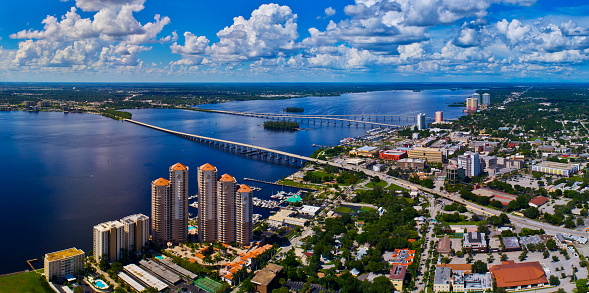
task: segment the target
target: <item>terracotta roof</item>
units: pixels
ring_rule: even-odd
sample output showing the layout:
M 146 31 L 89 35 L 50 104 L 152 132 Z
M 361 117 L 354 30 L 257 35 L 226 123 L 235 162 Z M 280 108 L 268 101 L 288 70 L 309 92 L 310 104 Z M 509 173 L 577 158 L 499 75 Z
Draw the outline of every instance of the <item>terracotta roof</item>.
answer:
M 244 184 L 242 184 L 239 189 L 238 192 L 242 192 L 247 193 L 252 192 L 252 189 L 248 186 Z
M 152 182 L 153 185 L 164 186 L 169 184 L 169 181 L 163 178 L 160 178 Z
M 180 163 L 177 163 L 170 167 L 171 170 L 188 170 L 188 168 L 184 165 Z
M 500 265 L 491 266 L 490 271 L 496 280 L 498 287 L 503 287 L 508 288 L 520 286 L 535 285 L 548 283 L 544 270 L 539 262 L 516 263 L 513 261 L 505 261 Z
M 404 280 L 406 275 L 407 266 L 399 265 L 395 265 L 390 271 L 389 279 L 398 280 Z
M 549 201 L 548 198 L 547 198 L 543 196 L 539 196 L 535 197 L 528 203 L 536 205 L 538 207 L 544 204 Z
M 205 171 L 215 171 L 216 169 L 215 167 L 208 163 L 205 164 L 199 167 L 200 170 Z
M 221 177 L 220 181 L 227 182 L 235 181 L 235 178 L 230 175 L 226 174 L 225 174 Z
M 199 253 L 195 255 L 197 256 L 195 257 L 202 259 L 204 259 L 205 256 L 203 254 Z

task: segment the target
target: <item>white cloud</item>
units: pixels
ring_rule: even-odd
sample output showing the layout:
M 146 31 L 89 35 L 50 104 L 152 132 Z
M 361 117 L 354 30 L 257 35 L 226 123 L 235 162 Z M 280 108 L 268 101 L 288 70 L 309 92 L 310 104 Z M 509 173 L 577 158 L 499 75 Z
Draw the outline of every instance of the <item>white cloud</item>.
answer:
M 505 19 L 497 23 L 497 28 L 499 32 L 505 35 L 509 41 L 513 44 L 517 43 L 523 40 L 527 34 L 531 31 L 531 27 L 528 25 L 523 25 L 519 20 L 515 19 L 510 22 Z
M 325 9 L 325 13 L 326 17 L 330 17 L 336 14 L 336 10 L 331 7 L 329 7 Z
M 297 48 L 296 41 L 298 37 L 297 26 L 297 17 L 288 6 L 282 6 L 275 4 L 265 4 L 253 11 L 249 19 L 240 16 L 233 18 L 234 24 L 216 33 L 220 40 L 209 47 L 207 45 L 209 41 L 206 37 L 199 37 L 189 32 L 184 33 L 186 43 L 182 46 L 175 43 L 171 46 L 172 52 L 185 55 L 209 55 L 212 60 L 219 63 L 253 61 L 263 58 L 272 58 L 281 56 Z
M 42 67 L 66 67 L 76 70 L 98 70 L 102 68 L 117 67 L 141 66 L 141 62 L 138 58 L 139 54 L 150 49 L 142 44 L 158 42 L 168 42 L 173 40 L 176 34 L 158 39 L 158 35 L 170 21 L 169 17 L 154 16 L 154 22 L 149 22 L 143 25 L 134 18 L 133 13 L 143 10 L 143 0 L 108 0 L 104 1 L 92 0 L 79 0 L 75 2 L 79 8 L 73 7 L 59 20 L 50 15 L 41 22 L 45 25 L 42 30 L 25 30 L 14 33 L 10 37 L 14 39 L 27 39 L 20 42 L 12 63 L 17 66 Z M 78 12 L 78 8 L 88 11 L 96 11 L 92 18 L 82 18 Z

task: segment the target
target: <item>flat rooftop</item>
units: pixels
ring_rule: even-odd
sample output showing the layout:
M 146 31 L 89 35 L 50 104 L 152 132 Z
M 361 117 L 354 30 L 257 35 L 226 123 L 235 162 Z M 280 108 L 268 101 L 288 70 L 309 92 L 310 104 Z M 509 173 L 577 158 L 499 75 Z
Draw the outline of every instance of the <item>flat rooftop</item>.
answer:
M 561 163 L 548 161 L 544 161 L 538 164 L 537 165 L 537 166 L 550 168 L 559 169 L 571 169 L 573 166 L 573 164 L 565 163 Z
M 72 248 L 64 250 L 46 254 L 45 257 L 48 261 L 52 261 L 56 260 L 61 259 L 72 257 L 80 254 L 84 254 L 85 253 L 81 250 L 76 248 Z
M 121 272 L 117 275 L 125 282 L 128 283 L 131 287 L 139 292 L 146 290 L 146 288 L 142 285 L 133 279 L 123 272 Z
M 130 274 L 135 277 L 147 286 L 152 287 L 160 291 L 161 291 L 169 287 L 154 276 L 142 269 L 138 266 L 134 264 L 130 264 L 125 266 L 124 265 L 124 270 Z
M 142 260 L 138 263 L 143 267 L 144 267 L 151 272 L 162 278 L 166 281 L 172 284 L 175 284 L 181 281 L 180 277 L 178 275 L 171 271 L 166 268 L 166 267 L 154 262 L 150 260 Z
M 265 268 L 260 271 L 252 278 L 251 282 L 258 285 L 263 285 L 267 286 L 276 276 L 276 275 L 282 271 L 283 267 L 278 265 L 272 264 L 268 264 Z
M 179 274 L 187 277 L 190 279 L 194 279 L 198 276 L 197 275 L 191 272 L 176 264 L 169 260 L 164 258 L 165 259 L 158 259 L 158 261 L 171 269 Z
M 520 245 L 518 240 L 517 237 L 503 237 L 503 241 L 505 248 L 520 248 Z

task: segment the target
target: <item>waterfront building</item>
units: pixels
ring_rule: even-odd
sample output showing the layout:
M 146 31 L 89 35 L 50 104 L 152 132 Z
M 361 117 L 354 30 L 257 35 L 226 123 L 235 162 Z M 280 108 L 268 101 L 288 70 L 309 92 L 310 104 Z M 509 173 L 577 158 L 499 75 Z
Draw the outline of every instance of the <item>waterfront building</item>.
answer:
M 198 202 L 199 206 L 198 211 L 198 233 L 199 241 L 204 242 L 215 242 L 217 239 L 217 169 L 212 165 L 207 163 L 199 167 L 198 172 Z
M 252 189 L 248 186 L 243 183 L 237 191 L 236 202 L 236 241 L 245 246 L 249 246 L 253 239 L 253 232 L 252 234 L 253 227 L 252 214 L 253 216 Z
M 435 112 L 435 122 L 443 122 L 443 113 L 442 111 L 439 111 Z
M 235 241 L 235 206 L 236 186 L 237 186 L 235 178 L 225 173 L 220 179 L 217 184 L 217 231 L 218 241 L 229 244 Z
M 49 282 L 54 279 L 59 279 L 67 275 L 73 275 L 83 271 L 85 268 L 85 254 L 82 250 L 75 248 L 68 249 L 46 254 L 44 258 L 44 274 Z
M 479 175 L 481 171 L 479 154 L 478 153 L 470 152 L 466 152 L 465 154 L 458 156 L 458 167 L 464 169 L 465 171 L 465 175 L 468 177 L 474 177 Z
M 482 96 L 482 104 L 489 106 L 490 104 L 490 94 L 488 93 L 484 93 Z
M 481 95 L 478 93 L 474 93 L 471 97 L 474 99 L 476 99 L 478 105 L 482 104 Z
M 380 149 L 376 147 L 366 146 L 362 146 L 364 147 L 357 148 L 350 151 L 349 154 L 352 155 L 366 157 L 374 157 L 378 156 L 379 150 Z
M 569 177 L 574 174 L 580 170 L 580 165 L 576 164 L 552 162 L 550 161 L 544 161 L 540 163 L 532 166 L 532 171 L 540 172 L 549 174 L 554 175 L 558 175 L 562 176 Z
M 171 242 L 175 244 L 185 242 L 188 238 L 188 196 L 189 198 L 188 189 L 188 171 L 189 173 L 188 167 L 179 163 L 177 163 L 170 167 L 170 177 L 169 182 L 170 194 L 172 205 L 171 209 L 172 211 L 172 240 Z
M 109 261 L 117 261 L 124 257 L 129 253 L 134 252 L 140 253 L 148 242 L 149 232 L 149 217 L 142 214 L 134 214 L 126 217 L 118 221 L 109 221 L 94 226 L 93 231 L 93 246 L 96 262 L 105 259 Z
M 98 263 L 101 259 L 105 259 L 109 261 L 118 261 L 122 257 L 124 246 L 124 225 L 118 221 L 108 221 L 94 226 L 93 231 L 93 245 L 95 260 Z
M 178 244 L 186 241 L 188 236 L 188 167 L 180 163 L 177 163 L 169 168 L 169 180 L 160 178 L 152 182 L 152 225 L 153 241 L 163 246 L 169 243 Z
M 151 187 L 151 198 L 152 208 L 151 212 L 152 220 L 152 241 L 157 244 L 164 245 L 172 238 L 171 233 L 171 228 L 170 217 L 171 211 L 169 203 L 169 180 L 162 178 L 160 178 L 152 182 Z
M 466 110 L 472 112 L 476 112 L 478 108 L 478 102 L 477 98 L 467 98 L 466 101 Z
M 125 217 L 119 221 L 124 225 L 124 234 L 125 232 L 124 241 L 124 246 L 128 252 L 133 252 L 141 253 L 143 249 L 148 242 L 149 238 L 149 217 L 145 215 L 141 214 L 136 214 Z
M 417 129 L 419 130 L 423 130 L 427 128 L 426 119 L 426 117 L 424 113 L 419 113 L 416 118 L 417 124 Z

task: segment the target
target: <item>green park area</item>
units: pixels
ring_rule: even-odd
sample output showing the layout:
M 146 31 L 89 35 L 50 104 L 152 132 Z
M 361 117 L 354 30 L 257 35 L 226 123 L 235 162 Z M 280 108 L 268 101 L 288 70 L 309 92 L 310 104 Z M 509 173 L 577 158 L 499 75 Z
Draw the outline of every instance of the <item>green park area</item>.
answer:
M 0 292 L 7 293 L 18 293 L 22 292 L 37 293 L 53 293 L 54 291 L 50 288 L 43 275 L 36 272 L 32 271 L 30 272 L 22 273 L 13 275 L 0 277 Z

